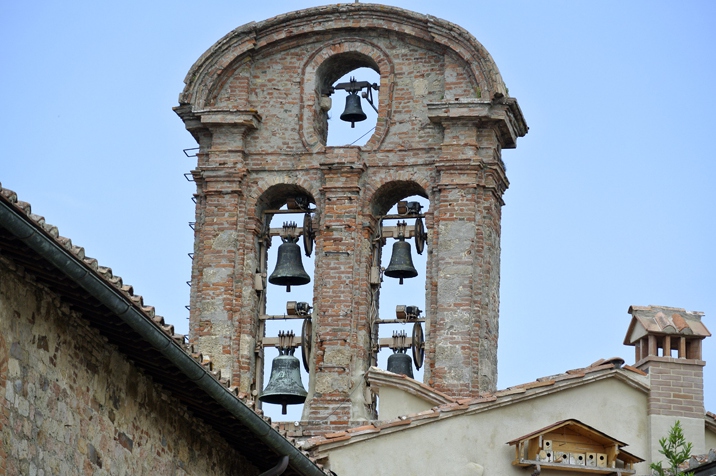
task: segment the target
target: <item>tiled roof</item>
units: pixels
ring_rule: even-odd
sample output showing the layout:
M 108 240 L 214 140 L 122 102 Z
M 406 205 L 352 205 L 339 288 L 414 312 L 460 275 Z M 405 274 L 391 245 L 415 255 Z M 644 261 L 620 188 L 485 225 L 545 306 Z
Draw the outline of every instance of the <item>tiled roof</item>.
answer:
M 708 428 L 715 433 L 716 433 L 716 414 L 713 413 L 707 410 L 706 415 L 706 427 Z
M 25 236 L 17 236 L 7 222 L 0 219 L 0 259 L 18 272 L 32 275 L 35 281 L 56 293 L 71 308 L 79 312 L 113 344 L 158 383 L 167 389 L 195 415 L 214 427 L 228 442 L 262 469 L 275 466 L 278 453 L 259 441 L 247 423 L 230 412 L 218 401 L 205 392 L 199 399 L 197 391 L 202 392 L 196 383 L 204 377 L 192 374 L 191 378 L 178 368 L 175 360 L 169 358 L 144 339 L 141 333 L 126 323 L 95 296 L 81 287 L 76 281 L 24 240 Z M 239 393 L 237 388 L 228 388 L 229 381 L 221 376 L 219 371 L 213 369 L 211 358 L 194 351 L 184 335 L 175 333 L 174 326 L 167 323 L 163 317 L 156 314 L 154 307 L 145 304 L 142 296 L 135 294 L 132 286 L 123 282 L 121 277 L 114 275 L 111 268 L 99 265 L 97 259 L 87 256 L 83 247 L 74 245 L 71 239 L 61 236 L 57 227 L 47 223 L 44 217 L 33 213 L 30 204 L 19 200 L 16 193 L 0 185 L 0 205 L 11 214 L 41 236 L 39 240 L 44 245 L 53 243 L 68 253 L 63 255 L 66 260 L 82 264 L 83 272 L 98 278 L 113 289 L 149 323 L 166 335 L 180 351 L 201 365 L 204 374 L 220 383 L 226 390 L 226 394 L 243 401 L 250 397 Z M 276 432 L 270 425 L 270 419 L 256 415 L 266 422 L 265 432 Z M 284 474 L 304 474 L 289 467 Z M 321 468 L 314 460 L 310 460 L 316 468 Z
M 374 391 L 378 391 L 382 386 L 397 388 L 416 396 L 434 405 L 438 405 L 455 402 L 455 399 L 445 394 L 434 389 L 423 383 L 409 377 L 405 375 L 392 373 L 377 367 L 371 367 L 366 375 L 367 382 Z
M 660 335 L 666 335 L 689 336 L 697 338 L 709 337 L 711 334 L 701 320 L 703 312 L 687 311 L 682 308 L 649 305 L 651 306 L 631 306 L 628 311 L 633 316 L 625 337 L 624 344 L 631 345 L 645 332 L 649 334 Z M 643 329 L 640 334 L 634 334 L 638 323 Z
M 569 370 L 564 373 L 540 378 L 535 381 L 513 386 L 506 389 L 484 394 L 474 398 L 457 399 L 452 402 L 438 405 L 429 410 L 403 416 L 387 421 L 378 421 L 342 432 L 335 433 L 309 439 L 304 442 L 303 449 L 316 453 L 326 446 L 338 443 L 344 444 L 371 438 L 381 434 L 400 430 L 463 414 L 481 412 L 497 406 L 530 397 L 537 394 L 548 393 L 612 376 L 627 380 L 631 385 L 644 391 L 648 391 L 648 384 L 645 379 L 646 373 L 629 365 L 624 365 L 624 360 L 617 357 L 601 359 L 586 367 Z M 408 377 L 393 374 L 395 379 L 401 380 Z

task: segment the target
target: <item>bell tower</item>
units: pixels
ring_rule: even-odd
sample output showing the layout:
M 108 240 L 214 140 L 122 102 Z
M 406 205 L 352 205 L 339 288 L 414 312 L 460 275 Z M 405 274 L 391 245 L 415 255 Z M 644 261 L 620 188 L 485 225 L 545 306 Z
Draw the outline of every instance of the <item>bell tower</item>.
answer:
M 176 111 L 200 146 L 192 176 L 197 184 L 195 239 L 191 290 L 190 339 L 196 350 L 211 357 L 215 367 L 257 408 L 269 377 L 262 374 L 267 348 L 277 346 L 286 354 L 304 355 L 308 376 L 302 424 L 308 433 L 343 428 L 351 422 L 376 418 L 376 406 L 363 378 L 381 348 L 392 346 L 424 358 L 424 383 L 451 396 L 467 397 L 495 389 L 498 327 L 501 206 L 508 183 L 501 155 L 502 148 L 513 148 L 528 129 L 516 100 L 510 97 L 491 55 L 467 31 L 447 21 L 383 5 L 354 3 L 323 6 L 291 13 L 237 28 L 213 45 L 190 69 Z M 416 332 L 392 339 L 380 339 L 379 327 L 393 311 L 379 307 L 382 280 L 411 278 L 412 272 L 392 263 L 383 274 L 380 257 L 397 243 L 411 243 L 400 252 L 424 251 L 427 260 L 424 296 L 406 296 L 404 301 L 424 308 L 398 310 L 397 317 L 411 323 Z M 301 319 L 303 332 L 277 336 L 266 333 L 267 287 L 292 285 L 298 258 L 268 258 L 272 236 L 297 246 L 315 259 L 310 278 L 313 294 L 309 303 L 294 302 L 288 293 L 286 318 Z M 349 122 L 361 121 L 362 108 L 377 108 L 377 125 L 365 146 L 327 147 L 327 132 L 340 115 Z M 379 73 L 379 85 L 361 80 L 338 82 L 343 76 L 363 66 Z M 424 210 L 403 200 L 414 195 L 430 202 Z M 276 220 L 288 212 L 302 218 L 282 226 Z M 288 267 L 287 278 L 273 279 L 277 266 Z

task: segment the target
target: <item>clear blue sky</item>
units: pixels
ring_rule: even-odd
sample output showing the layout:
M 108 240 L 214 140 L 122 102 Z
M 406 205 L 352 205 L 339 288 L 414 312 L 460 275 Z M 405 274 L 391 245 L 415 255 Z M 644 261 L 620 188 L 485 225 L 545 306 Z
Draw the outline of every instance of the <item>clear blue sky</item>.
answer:
M 501 311 L 498 386 L 502 388 L 589 364 L 598 359 L 618 355 L 634 363 L 633 348 L 621 345 L 629 322 L 628 305 L 666 305 L 706 312 L 704 323 L 716 333 L 715 245 L 716 168 L 713 149 L 716 73 L 716 3 L 707 1 L 449 1 L 393 1 L 383 3 L 437 16 L 464 26 L 489 50 L 500 69 L 512 96 L 517 97 L 531 131 L 504 155 L 511 183 L 503 213 Z M 0 89 L 2 93 L 0 180 L 66 235 L 122 278 L 181 331 L 186 331 L 192 233 L 187 223 L 193 220 L 192 185 L 182 177 L 195 164 L 181 152 L 196 145 L 173 110 L 187 70 L 208 47 L 237 26 L 293 10 L 324 4 L 318 1 L 129 1 L 121 2 L 1 2 L 0 7 Z M 704 343 L 707 410 L 716 411 L 716 337 Z

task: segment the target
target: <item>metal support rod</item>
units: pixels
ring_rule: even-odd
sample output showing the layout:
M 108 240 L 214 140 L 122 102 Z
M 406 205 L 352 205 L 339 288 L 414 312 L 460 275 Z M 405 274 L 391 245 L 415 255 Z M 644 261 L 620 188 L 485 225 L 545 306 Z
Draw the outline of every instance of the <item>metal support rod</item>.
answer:
M 377 324 L 410 324 L 418 322 L 423 323 L 427 320 L 424 318 L 419 318 L 417 319 L 378 319 L 374 322 Z
M 269 320 L 277 320 L 298 319 L 310 319 L 311 317 L 310 315 L 306 316 L 300 315 L 290 315 L 284 314 L 286 315 L 259 315 L 259 319 L 264 321 Z
M 314 214 L 317 210 L 316 208 L 308 209 L 276 209 L 266 210 L 262 213 L 271 215 L 278 214 L 302 214 L 309 213 Z

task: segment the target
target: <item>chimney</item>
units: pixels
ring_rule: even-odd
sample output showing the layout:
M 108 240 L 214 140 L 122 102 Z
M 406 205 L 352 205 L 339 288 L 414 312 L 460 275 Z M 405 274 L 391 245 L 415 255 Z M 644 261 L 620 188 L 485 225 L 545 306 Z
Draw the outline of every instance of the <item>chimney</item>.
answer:
M 693 443 L 693 453 L 705 453 L 705 439 L 703 379 L 702 340 L 711 335 L 700 319 L 704 313 L 685 311 L 683 308 L 652 306 L 631 306 L 628 312 L 633 316 L 623 344 L 635 347 L 635 366 L 650 376 L 650 392 L 648 398 L 649 437 L 651 442 L 651 462 L 664 459 L 659 453 L 659 439 L 666 436 L 677 419 L 681 422 L 687 441 Z

